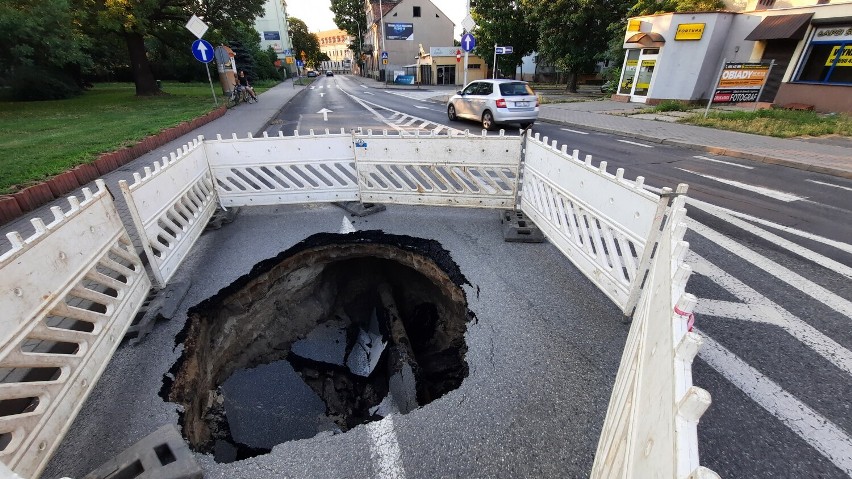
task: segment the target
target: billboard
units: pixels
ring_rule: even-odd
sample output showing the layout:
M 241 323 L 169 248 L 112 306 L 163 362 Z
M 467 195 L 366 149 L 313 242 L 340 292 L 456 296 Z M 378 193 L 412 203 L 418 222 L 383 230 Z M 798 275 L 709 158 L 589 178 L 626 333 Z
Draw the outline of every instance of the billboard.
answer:
M 766 81 L 771 65 L 764 63 L 733 63 L 729 62 L 724 65 L 716 88 L 713 95 L 712 103 L 728 103 L 751 102 L 757 101 L 760 92 Z
M 280 32 L 276 31 L 264 31 L 263 34 L 263 39 L 269 41 L 276 40 L 280 40 Z
M 414 37 L 413 32 L 414 28 L 412 23 L 385 23 L 385 35 L 387 40 L 402 40 L 413 41 Z

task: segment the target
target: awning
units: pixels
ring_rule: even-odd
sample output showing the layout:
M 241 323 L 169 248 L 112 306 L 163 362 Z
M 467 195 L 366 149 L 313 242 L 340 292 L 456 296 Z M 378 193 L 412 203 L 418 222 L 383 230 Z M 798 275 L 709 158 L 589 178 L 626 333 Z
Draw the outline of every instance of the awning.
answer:
M 813 13 L 808 13 L 770 16 L 763 19 L 761 22 L 745 39 L 750 41 L 783 39 L 794 39 L 799 40 L 803 38 L 806 32 Z
M 631 43 L 637 43 L 646 46 L 661 46 L 665 43 L 665 39 L 661 34 L 653 32 L 641 32 L 633 35 L 626 40 L 624 44 Z

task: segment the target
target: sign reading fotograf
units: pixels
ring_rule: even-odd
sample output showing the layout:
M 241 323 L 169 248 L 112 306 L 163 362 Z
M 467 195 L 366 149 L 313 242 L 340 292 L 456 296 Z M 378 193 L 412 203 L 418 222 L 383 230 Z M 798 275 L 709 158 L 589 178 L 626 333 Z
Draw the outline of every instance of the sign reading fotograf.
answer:
M 724 62 L 721 70 L 712 96 L 707 106 L 706 115 L 712 103 L 732 103 L 755 102 L 755 107 L 774 63 L 756 62 L 752 63 L 730 62 Z

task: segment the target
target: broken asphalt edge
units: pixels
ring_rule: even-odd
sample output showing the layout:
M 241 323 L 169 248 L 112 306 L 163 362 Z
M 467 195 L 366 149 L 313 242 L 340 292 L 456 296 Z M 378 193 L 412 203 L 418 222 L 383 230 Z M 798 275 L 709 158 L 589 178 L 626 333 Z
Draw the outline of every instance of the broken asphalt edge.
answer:
M 725 156 L 756 161 L 764 163 L 788 167 L 806 171 L 820 173 L 852 180 L 852 171 L 823 165 L 803 163 L 793 160 L 757 154 L 745 151 L 720 147 L 687 142 L 682 140 L 661 138 L 637 133 L 626 132 L 614 129 L 587 125 L 582 123 L 539 118 L 544 122 L 559 125 L 580 127 L 589 130 L 621 136 L 661 144 L 685 148 Z

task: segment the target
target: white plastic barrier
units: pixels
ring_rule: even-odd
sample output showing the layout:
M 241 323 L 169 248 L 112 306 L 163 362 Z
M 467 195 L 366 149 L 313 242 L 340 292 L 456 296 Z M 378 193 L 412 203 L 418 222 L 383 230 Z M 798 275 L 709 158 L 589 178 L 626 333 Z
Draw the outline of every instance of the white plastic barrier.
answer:
M 318 202 L 357 201 L 359 196 L 351 136 L 342 130 L 340 134 L 332 134 L 284 137 L 282 132 L 276 137 L 251 138 L 238 139 L 235 134 L 232 138 L 205 142 L 208 157 L 215 179 L 220 201 L 223 206 L 267 205 Z
M 500 135 L 483 136 L 471 135 L 467 131 L 460 135 L 425 135 L 415 134 L 387 135 L 386 131 L 379 136 L 369 131 L 366 135 L 354 134 L 356 164 L 362 201 L 401 204 L 477 207 L 498 207 L 511 208 L 515 205 L 521 151 L 519 138 Z
M 155 162 L 152 169 L 146 166 L 144 178 L 138 173 L 134 173 L 134 183 L 130 186 L 123 180 L 119 182 L 131 215 L 159 287 L 165 286 L 202 232 L 216 208 L 216 193 L 201 136 L 168 157 L 163 157 L 162 163 Z
M 599 442 L 591 477 L 597 479 L 648 477 L 673 478 L 719 478 L 714 472 L 699 465 L 697 434 L 697 423 L 712 401 L 708 392 L 692 385 L 691 364 L 702 342 L 700 336 L 689 331 L 691 314 L 697 300 L 693 295 L 683 292 L 691 269 L 682 262 L 689 245 L 682 240 L 685 229 L 682 195 L 669 210 L 667 223 L 654 256 L 654 263 L 635 313 L 619 368 Z M 685 193 L 685 188 L 681 187 L 678 192 Z
M 46 225 L 39 219 L 32 220 L 36 233 L 25 240 L 17 232 L 6 235 L 14 247 L 0 257 L 0 276 L 3 286 L 0 290 L 0 431 L 0 460 L 23 477 L 38 476 L 65 433 L 104 369 L 150 289 L 151 284 L 102 180 L 97 180 L 98 191 L 94 194 L 86 187 L 82 203 L 75 197 L 69 197 L 71 208 L 67 213 L 53 206 L 54 221 Z
M 521 209 L 577 267 L 629 316 L 638 298 L 644 276 L 650 264 L 650 251 L 645 246 L 655 242 L 659 236 L 660 225 L 669 200 L 643 189 L 643 178 L 632 181 L 623 178 L 624 169 L 618 169 L 614 176 L 606 171 L 607 162 L 601 162 L 598 168 L 591 166 L 591 156 L 587 156 L 585 162 L 579 161 L 577 151 L 570 155 L 565 147 L 558 151 L 555 140 L 552 145 L 547 145 L 548 137 L 526 136 Z

